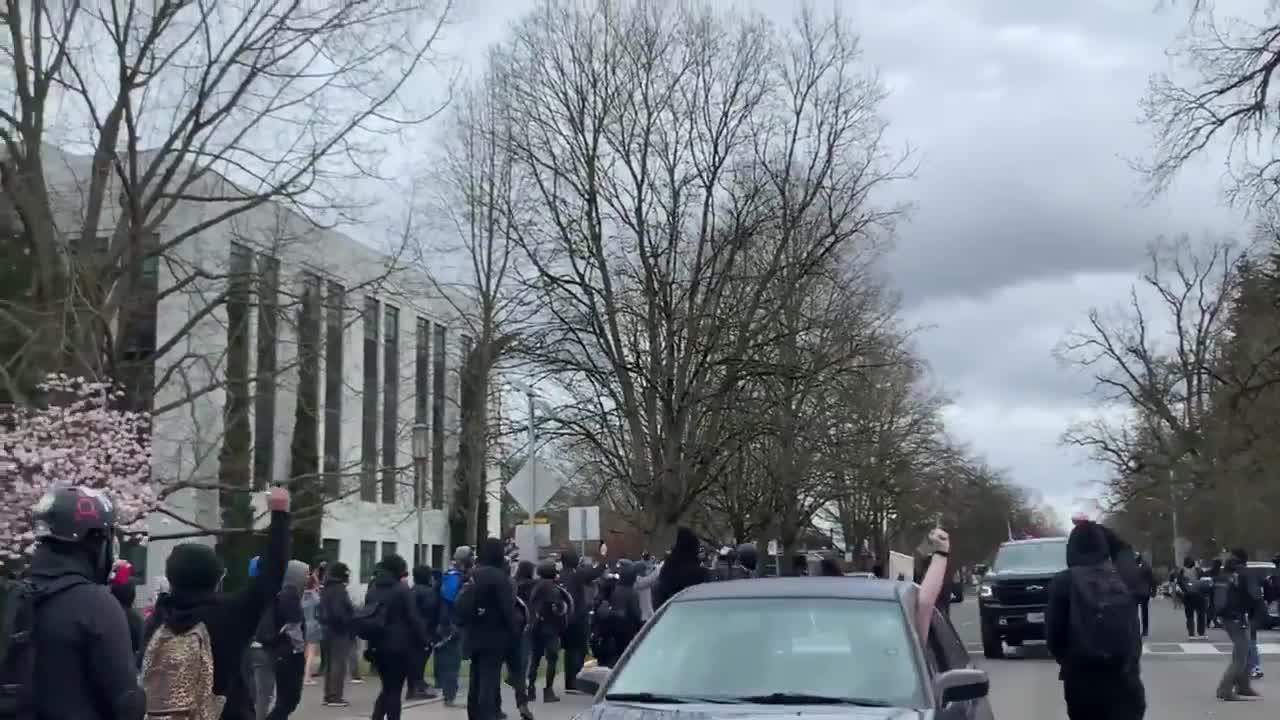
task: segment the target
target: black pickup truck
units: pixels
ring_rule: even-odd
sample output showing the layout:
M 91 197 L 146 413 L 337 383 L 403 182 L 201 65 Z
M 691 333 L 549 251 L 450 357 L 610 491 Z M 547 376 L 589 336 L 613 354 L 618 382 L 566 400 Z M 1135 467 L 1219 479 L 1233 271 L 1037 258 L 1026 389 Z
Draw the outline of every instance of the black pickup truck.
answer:
M 983 576 L 979 589 L 979 604 L 982 642 L 985 657 L 995 659 L 1004 658 L 1004 645 L 1021 646 L 1025 640 L 1045 640 L 1045 611 L 1047 606 L 1049 583 L 1056 573 L 1066 568 L 1066 537 L 1056 537 L 1011 541 L 1001 545 L 987 574 Z

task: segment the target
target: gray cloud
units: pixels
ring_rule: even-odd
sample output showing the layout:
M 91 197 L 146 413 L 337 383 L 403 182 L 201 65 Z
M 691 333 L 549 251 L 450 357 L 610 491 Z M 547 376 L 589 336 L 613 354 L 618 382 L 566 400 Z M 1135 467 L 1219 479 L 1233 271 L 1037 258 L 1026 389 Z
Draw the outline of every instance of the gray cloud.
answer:
M 915 341 L 938 378 L 957 400 L 947 415 L 950 428 L 1022 483 L 1039 490 L 1064 512 L 1102 473 L 1057 441 L 1070 419 L 1087 411 L 1088 381 L 1060 367 L 1050 353 L 1067 329 L 1083 320 L 1087 308 L 1122 303 L 1147 245 L 1158 235 L 1237 232 L 1243 225 L 1237 214 L 1218 205 L 1221 166 L 1211 158 L 1188 169 L 1170 192 L 1150 205 L 1141 204 L 1140 179 L 1125 162 L 1146 150 L 1149 135 L 1135 123 L 1148 78 L 1171 67 L 1163 52 L 1186 26 L 1185 6 L 1155 10 L 1157 3 L 1135 0 L 1082 0 L 1068 3 L 1015 0 L 853 0 L 837 3 L 862 36 L 865 60 L 878 69 L 892 93 L 883 108 L 891 124 L 890 141 L 915 148 L 919 174 L 882 199 L 915 205 L 885 266 L 906 302 L 909 321 L 929 326 Z M 483 45 L 501 37 L 503 26 L 533 4 L 527 0 L 472 0 L 450 41 L 463 59 L 480 60 Z M 780 0 L 716 0 L 725 7 L 750 5 L 786 24 L 800 4 Z M 1259 2 L 1217 0 L 1219 8 L 1256 14 Z

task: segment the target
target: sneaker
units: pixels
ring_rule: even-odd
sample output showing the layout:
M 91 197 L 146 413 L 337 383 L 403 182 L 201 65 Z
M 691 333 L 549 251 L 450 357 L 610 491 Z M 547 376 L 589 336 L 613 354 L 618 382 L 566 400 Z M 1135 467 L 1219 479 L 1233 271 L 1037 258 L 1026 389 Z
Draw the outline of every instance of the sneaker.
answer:
M 322 703 L 326 707 L 345 708 L 350 706 L 350 703 L 344 700 L 327 700 Z
M 363 684 L 363 681 L 364 682 L 362 678 L 354 678 L 350 681 L 354 684 Z
M 559 702 L 560 698 L 552 688 L 545 688 L 543 692 L 543 703 L 550 703 Z
M 534 716 L 529 708 L 527 704 L 518 706 L 518 711 L 520 716 L 522 720 L 535 720 Z

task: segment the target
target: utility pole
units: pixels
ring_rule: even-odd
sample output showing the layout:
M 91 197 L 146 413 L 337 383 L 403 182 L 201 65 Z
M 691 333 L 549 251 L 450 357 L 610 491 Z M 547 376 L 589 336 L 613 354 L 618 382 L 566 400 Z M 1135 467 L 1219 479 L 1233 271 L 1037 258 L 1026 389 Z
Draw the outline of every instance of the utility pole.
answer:
M 529 438 L 529 456 L 532 490 L 532 495 L 536 503 L 537 493 L 537 469 L 536 456 L 537 440 L 535 396 L 531 389 L 527 392 L 528 406 Z M 536 511 L 531 513 L 530 522 L 533 523 L 536 519 Z

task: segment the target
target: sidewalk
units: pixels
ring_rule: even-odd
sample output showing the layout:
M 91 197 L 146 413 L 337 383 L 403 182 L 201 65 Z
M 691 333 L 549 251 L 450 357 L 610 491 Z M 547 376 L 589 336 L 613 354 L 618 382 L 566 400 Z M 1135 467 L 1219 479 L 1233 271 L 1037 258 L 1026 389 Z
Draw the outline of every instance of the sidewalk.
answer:
M 359 684 L 347 683 L 345 689 L 345 698 L 351 705 L 345 708 L 325 707 L 323 703 L 323 684 L 304 686 L 303 697 L 298 709 L 293 713 L 293 717 L 321 720 L 347 720 L 351 718 L 367 718 L 371 717 L 374 701 L 380 689 L 380 683 L 376 675 L 372 675 Z M 410 708 L 438 705 L 443 709 L 442 700 L 438 698 L 434 700 L 405 702 L 403 706 L 406 711 L 406 717 L 416 717 L 407 712 Z M 465 700 L 465 689 L 462 694 Z

